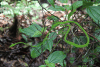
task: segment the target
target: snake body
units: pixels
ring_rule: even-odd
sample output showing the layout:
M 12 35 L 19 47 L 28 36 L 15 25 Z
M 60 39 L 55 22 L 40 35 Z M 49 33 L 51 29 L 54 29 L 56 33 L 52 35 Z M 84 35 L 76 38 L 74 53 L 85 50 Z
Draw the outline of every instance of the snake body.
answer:
M 82 26 L 77 23 L 78 22 L 72 21 L 67 21 L 63 22 L 57 22 L 54 24 L 52 26 L 50 30 L 45 39 L 47 38 L 51 30 L 52 30 L 57 26 L 60 24 L 73 23 L 74 23 L 78 26 L 79 26 L 81 30 L 82 28 L 82 30 L 85 34 L 87 38 L 87 43 L 83 45 L 79 45 L 67 40 L 66 39 L 69 32 L 71 28 L 71 26 L 70 25 L 66 25 L 69 27 L 67 32 L 66 33 L 64 37 L 64 41 L 67 43 L 72 45 L 76 47 L 82 48 L 88 46 L 89 42 L 89 37 L 87 33 L 82 27 Z M 44 39 L 44 41 L 45 41 L 45 40 Z

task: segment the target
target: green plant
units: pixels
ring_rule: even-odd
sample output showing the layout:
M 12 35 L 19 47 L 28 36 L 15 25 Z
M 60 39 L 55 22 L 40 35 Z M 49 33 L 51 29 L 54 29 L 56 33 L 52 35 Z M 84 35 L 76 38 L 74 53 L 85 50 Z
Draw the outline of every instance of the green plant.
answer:
M 60 51 L 57 51 L 53 52 L 53 53 L 49 55 L 47 60 L 45 60 L 46 65 L 42 65 L 39 67 L 45 67 L 46 66 L 51 67 L 55 67 L 55 63 L 59 63 L 63 66 L 62 64 L 64 59 L 65 59 L 66 55 L 65 56 L 64 52 Z M 66 65 L 65 63 L 64 65 Z
M 90 0 L 84 1 L 86 0 L 78 1 L 74 3 L 70 6 L 68 5 L 62 6 L 54 5 L 54 0 L 48 0 L 48 1 L 52 6 L 48 9 L 51 9 L 55 11 L 65 11 L 66 8 L 69 12 L 70 9 L 71 11 L 68 15 L 67 19 L 69 20 L 67 21 L 61 22 L 57 22 L 58 20 L 58 18 L 55 18 L 55 16 L 48 17 L 49 20 L 52 20 L 52 17 L 54 21 L 57 21 L 55 22 L 54 23 L 46 36 L 43 40 L 44 41 L 37 43 L 39 44 L 34 45 L 30 45 L 32 47 L 30 51 L 31 52 L 31 56 L 32 58 L 36 58 L 37 57 L 47 49 L 48 50 L 51 52 L 52 52 L 53 42 L 53 41 L 57 36 L 57 35 L 56 31 L 51 33 L 50 34 L 51 30 L 52 30 L 59 25 L 63 25 L 61 26 L 66 28 L 63 29 L 67 29 L 67 31 L 63 33 L 65 34 L 64 39 L 65 42 L 79 48 L 82 48 L 88 46 L 89 42 L 89 37 L 87 33 L 77 22 L 73 21 L 68 21 L 72 19 L 69 18 L 76 12 L 77 8 L 81 7 L 82 5 L 82 9 L 80 10 L 83 10 L 83 8 L 86 8 L 86 10 L 90 17 L 93 18 L 94 21 L 99 24 L 100 22 L 99 20 L 100 16 L 99 18 L 100 11 L 99 13 L 100 6 L 93 6 L 94 3 L 97 3 L 97 1 L 95 2 L 91 2 Z M 71 29 L 71 25 L 66 25 L 66 23 L 73 23 L 80 27 L 80 28 L 85 34 L 87 39 L 87 43 L 83 45 L 79 45 L 70 41 L 66 40 L 68 34 Z M 45 60 L 46 65 L 42 65 L 39 67 L 44 67 L 48 66 L 51 67 L 49 66 L 54 67 L 55 65 L 53 64 L 58 63 L 62 64 L 62 65 L 62 67 L 63 67 L 63 60 L 64 60 L 66 56 L 65 53 L 64 53 L 61 51 L 57 51 L 53 52 L 53 53 L 49 55 L 47 60 Z M 21 33 L 23 33 L 31 37 L 39 37 L 43 35 L 42 33 L 47 29 L 45 28 L 43 28 L 36 24 L 31 25 L 30 27 L 22 29 L 21 28 L 19 29 Z M 86 64 L 84 65 L 87 66 L 86 63 L 89 62 L 87 61 L 92 59 L 88 57 L 87 57 L 88 58 L 84 58 L 82 61 Z M 73 60 L 69 62 L 71 63 L 72 65 L 75 59 L 73 56 L 72 58 L 69 59 Z M 58 0 L 63 3 L 67 3 L 67 0 Z M 15 44 L 13 44 L 9 47 L 16 46 L 14 45 L 19 44 L 17 43 Z M 93 62 L 95 61 L 89 63 L 93 65 L 95 63 Z M 23 42 L 18 42 L 21 43 L 22 43 L 26 45 L 29 45 L 24 43 Z M 96 48 L 95 51 L 96 51 L 100 48 Z M 81 36 L 80 39 L 83 39 Z M 96 34 L 94 35 L 98 37 Z M 61 32 L 63 32 L 62 30 Z M 42 46 L 44 47 L 41 47 Z
M 78 25 L 83 31 L 85 34 L 87 38 L 87 43 L 83 45 L 79 45 L 72 42 L 66 40 L 67 34 L 69 33 L 70 29 L 70 25 L 67 25 L 69 28 L 67 32 L 66 33 L 65 37 L 64 38 L 65 42 L 72 45 L 76 47 L 80 47 L 80 48 L 88 46 L 89 42 L 89 38 L 87 34 L 83 28 L 76 22 L 72 21 L 67 21 L 65 22 L 58 22 L 52 26 L 49 32 L 46 36 L 42 43 L 40 45 L 38 46 L 37 47 L 37 49 L 39 49 L 41 48 L 42 49 L 41 47 L 39 48 L 39 46 L 41 46 L 43 44 L 45 44 L 45 40 L 47 42 L 49 42 L 49 41 L 52 42 L 52 40 L 53 40 L 56 38 L 54 34 L 53 33 L 54 38 L 51 40 L 51 39 L 48 38 L 52 38 L 51 37 L 52 35 L 51 35 L 47 38 L 51 30 L 60 24 L 70 23 L 74 23 Z M 29 27 L 24 29 L 20 29 L 21 32 L 26 34 L 27 35 L 31 36 L 32 37 L 40 37 L 42 33 L 40 32 L 42 29 L 39 25 L 35 24 L 34 24 Z M 50 52 L 53 45 L 53 43 L 51 45 L 50 43 L 51 47 L 46 46 L 46 48 L 50 50 Z M 35 55 L 34 54 L 34 52 L 33 52 L 36 48 L 33 48 L 33 50 L 31 50 L 31 56 Z M 40 56 L 39 55 L 41 52 L 39 54 L 32 58 L 38 57 L 36 56 Z M 50 40 L 48 41 L 47 40 L 49 39 Z M 12 46 L 11 44 L 10 48 Z M 46 50 L 45 48 L 44 51 Z M 49 43 L 47 44 L 49 45 Z M 33 25 L 34 25 L 34 26 L 33 27 Z M 36 27 L 35 28 L 35 26 L 36 26 Z M 30 32 L 30 33 L 29 34 L 29 32 Z M 32 32 L 34 33 L 31 33 Z M 33 35 L 32 36 L 32 34 L 33 34 Z M 37 53 L 37 52 L 36 51 L 36 53 Z
M 16 7 L 12 7 L 12 6 L 7 3 L 9 2 L 3 1 L 1 3 L 1 7 L 2 7 L 6 8 L 3 10 L 4 15 L 11 17 L 14 17 L 14 14 L 19 15 L 25 14 L 23 15 L 27 14 L 26 15 L 30 14 L 34 14 L 33 13 L 32 9 L 36 10 L 40 10 L 41 8 L 37 1 L 30 1 L 32 2 L 25 0 L 20 0 L 22 1 L 18 1 L 15 6 Z M 46 6 L 45 5 L 45 7 L 46 7 Z
M 47 60 L 45 60 L 46 65 L 42 65 L 38 67 L 48 67 L 46 66 L 51 67 L 55 67 L 55 64 L 53 63 L 49 63 L 49 61 Z

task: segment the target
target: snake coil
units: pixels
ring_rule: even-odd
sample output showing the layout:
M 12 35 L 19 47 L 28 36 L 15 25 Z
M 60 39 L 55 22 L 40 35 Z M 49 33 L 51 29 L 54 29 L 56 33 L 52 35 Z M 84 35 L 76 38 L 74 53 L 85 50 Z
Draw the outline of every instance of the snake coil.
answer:
M 71 26 L 69 25 L 67 25 L 69 28 L 64 37 L 64 41 L 67 43 L 72 45 L 76 47 L 82 48 L 88 46 L 89 42 L 89 37 L 87 33 L 82 27 L 83 26 L 80 26 L 77 22 L 73 21 L 67 21 L 63 22 L 58 22 L 52 25 L 52 26 L 49 32 L 44 40 L 45 42 L 45 40 L 49 34 L 52 29 L 56 27 L 54 26 L 58 26 L 60 24 L 73 23 L 74 23 L 80 27 L 81 30 L 82 28 L 82 30 L 85 34 L 87 38 L 87 43 L 83 45 L 79 45 L 67 40 L 66 39 L 67 36 L 71 28 Z

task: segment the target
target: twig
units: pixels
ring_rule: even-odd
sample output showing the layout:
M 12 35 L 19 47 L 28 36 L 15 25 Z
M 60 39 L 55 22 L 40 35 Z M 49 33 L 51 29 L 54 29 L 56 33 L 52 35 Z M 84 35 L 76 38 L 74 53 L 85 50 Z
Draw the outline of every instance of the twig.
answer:
M 43 9 L 44 9 L 49 13 L 54 16 L 56 15 L 51 14 L 46 8 L 44 8 L 40 2 L 40 0 L 38 0 L 38 2 L 42 8 Z M 61 21 L 62 21 L 60 18 L 58 19 Z M 57 17 L 58 16 L 56 16 L 56 17 Z
M 97 24 L 97 23 L 92 20 L 92 22 L 100 28 L 99 24 Z M 98 22 L 99 23 L 99 19 Z
M 87 34 L 95 39 L 99 42 L 100 42 L 100 40 L 99 40 L 91 34 L 87 32 Z

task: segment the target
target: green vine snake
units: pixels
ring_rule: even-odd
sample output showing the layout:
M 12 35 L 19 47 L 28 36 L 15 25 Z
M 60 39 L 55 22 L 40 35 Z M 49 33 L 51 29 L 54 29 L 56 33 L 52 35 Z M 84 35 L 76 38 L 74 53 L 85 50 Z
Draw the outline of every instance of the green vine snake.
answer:
M 67 40 L 66 39 L 69 32 L 71 28 L 71 26 L 69 25 L 67 25 L 69 28 L 64 37 L 64 41 L 67 43 L 72 45 L 76 47 L 82 48 L 88 46 L 89 42 L 89 37 L 87 33 L 77 22 L 73 21 L 67 21 L 63 22 L 57 22 L 54 24 L 52 26 L 50 30 L 45 39 L 47 38 L 51 30 L 60 24 L 73 23 L 74 23 L 80 27 L 81 30 L 82 28 L 82 30 L 85 34 L 87 38 L 87 43 L 83 45 L 79 45 Z M 45 41 L 45 40 L 44 39 L 44 41 Z

